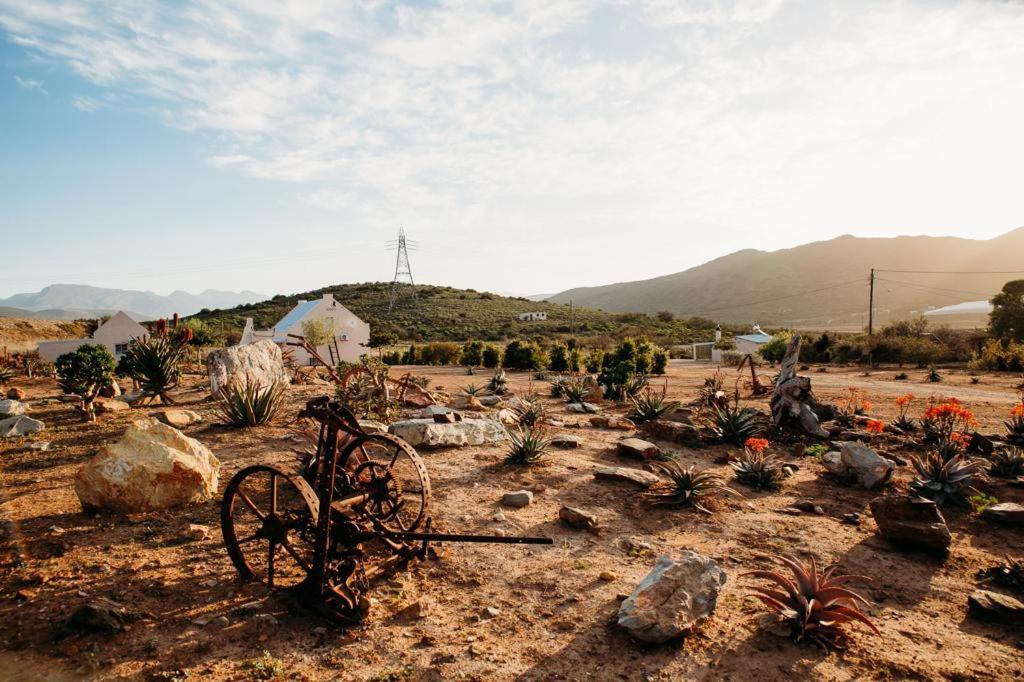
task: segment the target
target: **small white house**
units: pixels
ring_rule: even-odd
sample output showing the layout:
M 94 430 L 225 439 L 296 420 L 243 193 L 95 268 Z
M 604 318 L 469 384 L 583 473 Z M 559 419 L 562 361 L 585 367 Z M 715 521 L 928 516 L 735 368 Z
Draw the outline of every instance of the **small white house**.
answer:
M 519 321 L 547 321 L 547 312 L 537 311 L 539 312 L 532 312 L 520 313 L 518 316 Z
M 753 327 L 753 333 L 734 337 L 736 342 L 737 350 L 741 355 L 752 354 L 757 354 L 762 346 L 769 342 L 773 338 L 764 332 L 756 323 Z
M 331 293 L 325 293 L 321 299 L 309 301 L 302 300 L 270 330 L 254 330 L 253 319 L 247 318 L 239 345 L 247 345 L 263 339 L 271 339 L 276 343 L 290 350 L 293 358 L 300 365 L 316 364 L 315 360 L 302 348 L 284 345 L 293 340 L 289 335 L 303 335 L 303 323 L 321 319 L 332 334 L 332 340 L 316 349 L 321 356 L 334 363 L 341 361 L 354 362 L 366 353 L 365 344 L 369 341 L 370 327 L 342 304 L 336 301 Z
M 108 320 L 99 326 L 90 339 L 78 339 L 42 342 L 38 346 L 38 351 L 41 357 L 51 362 L 61 355 L 77 350 L 81 346 L 87 344 L 95 344 L 104 346 L 118 359 L 125 353 L 130 343 L 134 340 L 150 334 L 147 329 L 120 310 Z

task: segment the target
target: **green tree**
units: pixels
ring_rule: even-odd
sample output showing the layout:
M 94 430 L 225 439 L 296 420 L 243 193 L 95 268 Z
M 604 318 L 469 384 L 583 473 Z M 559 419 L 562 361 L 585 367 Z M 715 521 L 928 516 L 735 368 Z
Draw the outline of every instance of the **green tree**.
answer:
M 510 369 L 533 370 L 544 369 L 547 363 L 547 359 L 538 345 L 533 342 L 518 340 L 510 341 L 505 348 L 503 366 Z
M 382 330 L 378 331 L 372 331 L 368 340 L 365 346 L 369 348 L 378 350 L 378 355 L 381 356 L 382 352 L 382 348 L 394 345 L 398 339 L 398 335 L 388 330 Z
M 568 351 L 567 347 L 561 344 L 557 344 L 550 349 L 550 356 L 549 369 L 556 372 L 564 372 L 569 370 L 569 364 Z
M 102 345 L 85 344 L 72 352 L 60 355 L 55 362 L 60 387 L 65 393 L 77 395 L 81 398 L 81 410 L 83 414 L 83 421 L 95 421 L 93 402 L 103 388 L 112 383 L 115 366 L 115 357 Z
M 760 355 L 767 361 L 771 363 L 781 361 L 785 355 L 789 341 L 791 336 L 791 332 L 785 331 L 776 334 L 766 343 L 761 346 L 759 350 Z
M 310 345 L 316 348 L 327 344 L 331 339 L 333 335 L 333 324 L 328 322 L 326 318 L 308 320 L 302 323 L 302 334 Z
M 1024 279 L 1007 282 L 1003 287 L 1001 292 L 991 299 L 993 309 L 990 315 L 990 334 L 997 339 L 1024 342 Z
M 468 367 L 477 367 L 481 365 L 483 361 L 484 343 L 478 340 L 473 340 L 465 343 L 462 348 L 461 359 L 461 364 Z
M 483 350 L 482 355 L 482 362 L 484 367 L 492 369 L 498 367 L 502 361 L 502 357 L 500 349 L 493 345 L 488 344 Z

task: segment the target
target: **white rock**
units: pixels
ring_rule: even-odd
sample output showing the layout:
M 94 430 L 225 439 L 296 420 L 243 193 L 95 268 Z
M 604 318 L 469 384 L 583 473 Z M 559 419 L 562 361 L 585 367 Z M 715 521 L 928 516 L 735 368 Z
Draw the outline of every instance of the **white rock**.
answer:
M 103 446 L 97 455 L 79 470 L 74 487 L 85 510 L 104 509 L 126 513 L 173 507 L 210 499 L 216 494 L 220 463 L 207 447 L 177 430 L 154 419 L 134 421 L 119 441 Z
M 193 411 L 184 409 L 173 408 L 160 411 L 157 416 L 160 420 L 169 425 L 176 428 L 180 428 L 194 424 L 202 421 L 202 416 Z
M 654 568 L 620 606 L 617 623 L 635 638 L 647 643 L 662 643 L 685 635 L 714 611 L 719 593 L 726 580 L 726 576 L 713 559 L 689 550 L 683 550 L 676 559 L 663 555 Z
M 23 403 L 17 400 L 11 399 L 0 400 L 0 418 L 5 418 L 18 416 L 26 414 L 28 410 L 27 406 Z
M 566 405 L 566 410 L 570 412 L 583 414 L 588 413 L 592 414 L 600 412 L 601 408 L 597 405 L 587 402 L 580 403 L 570 403 Z
M 211 393 L 216 396 L 222 387 L 236 380 L 244 384 L 246 382 L 264 387 L 270 386 L 276 382 L 289 383 L 289 376 L 284 365 L 281 349 L 271 340 L 266 339 L 244 346 L 235 346 L 211 352 L 206 359 L 206 365 L 211 385 Z
M 866 488 L 875 488 L 888 482 L 891 478 L 895 467 L 895 463 L 879 455 L 871 448 L 858 441 L 837 443 L 842 449 L 838 452 L 826 453 L 823 457 L 823 465 L 834 475 L 856 478 L 858 484 Z
M 389 432 L 401 438 L 414 447 L 421 445 L 431 447 L 453 447 L 502 442 L 507 438 L 507 433 L 503 425 L 495 420 L 485 419 L 470 419 L 453 423 L 437 423 L 430 419 L 411 419 L 390 424 Z
M 42 431 L 45 427 L 44 422 L 22 415 L 0 420 L 0 438 L 15 437 L 22 436 Z

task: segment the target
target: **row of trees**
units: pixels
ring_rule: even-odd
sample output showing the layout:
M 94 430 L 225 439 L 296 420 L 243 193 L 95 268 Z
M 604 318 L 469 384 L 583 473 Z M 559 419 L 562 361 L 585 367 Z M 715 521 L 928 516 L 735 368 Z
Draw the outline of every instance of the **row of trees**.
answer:
M 666 350 L 656 346 L 646 339 L 626 339 L 609 351 L 602 348 L 584 349 L 573 339 L 544 346 L 536 340 L 515 339 L 507 343 L 503 349 L 495 345 L 476 340 L 460 344 L 453 342 L 434 342 L 422 345 L 411 345 L 407 350 L 384 353 L 381 358 L 388 364 L 436 365 L 460 365 L 468 367 L 503 368 L 521 370 L 548 370 L 556 372 L 587 372 L 597 373 L 624 363 L 630 363 L 629 372 L 643 374 L 664 374 L 669 358 Z

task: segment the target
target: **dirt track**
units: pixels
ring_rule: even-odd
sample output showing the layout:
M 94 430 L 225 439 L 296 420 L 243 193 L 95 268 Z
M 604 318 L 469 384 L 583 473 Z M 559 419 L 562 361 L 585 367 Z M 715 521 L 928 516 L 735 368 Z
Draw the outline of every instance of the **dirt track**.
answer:
M 0 571 L 0 666 L 19 669 L 25 679 L 52 679 L 76 671 L 98 677 L 132 677 L 244 679 L 274 666 L 299 679 L 383 680 L 457 678 L 488 680 L 607 679 L 1014 679 L 1024 675 L 1021 632 L 977 622 L 964 614 L 976 571 L 1024 545 L 1019 532 L 993 526 L 964 511 L 946 512 L 955 540 L 947 561 L 898 552 L 876 537 L 867 507 L 872 492 L 842 487 L 822 477 L 819 463 L 808 457 L 779 493 L 753 493 L 719 504 L 714 516 L 644 508 L 626 486 L 595 481 L 590 472 L 598 464 L 636 465 L 613 454 L 621 433 L 592 428 L 550 399 L 549 404 L 585 442 L 579 450 L 552 450 L 545 466 L 516 470 L 505 465 L 501 446 L 424 452 L 433 484 L 435 525 L 447 530 L 540 534 L 555 538 L 554 547 L 446 546 L 441 559 L 417 565 L 376 590 L 372 617 L 363 629 L 341 632 L 296 610 L 286 598 L 253 585 L 239 585 L 221 544 L 217 500 L 188 509 L 128 517 L 83 515 L 71 486 L 75 472 L 101 443 L 116 438 L 129 420 L 152 410 L 144 407 L 82 426 L 66 404 L 36 405 L 31 414 L 47 422 L 52 451 L 31 454 L 6 444 L 1 453 L 5 556 Z M 760 554 L 776 552 L 813 554 L 821 561 L 838 561 L 846 572 L 869 574 L 876 579 L 866 590 L 882 639 L 854 628 L 846 652 L 828 654 L 756 631 L 759 610 L 745 595 L 741 572 L 766 565 Z M 729 577 L 716 613 L 699 632 L 678 643 L 652 648 L 638 646 L 612 624 L 621 594 L 630 592 L 662 553 L 688 547 L 717 558 Z M 908 370 L 909 381 L 893 381 L 894 368 L 862 377 L 859 370 L 808 371 L 820 398 L 837 399 L 851 386 L 864 389 L 878 417 L 893 415 L 892 398 L 902 393 L 956 395 L 977 413 L 982 431 L 996 431 L 1013 401 L 1018 377 L 985 375 L 973 386 L 964 372 L 946 376 L 941 384 L 923 384 L 923 371 Z M 257 461 L 292 461 L 290 431 L 281 427 L 234 431 L 216 425 L 197 376 L 178 395 L 184 406 L 207 415 L 207 422 L 184 430 L 209 446 L 222 461 L 221 490 L 238 468 Z M 128 604 L 144 615 L 127 633 L 56 638 L 59 626 L 76 606 L 99 595 Z M 674 363 L 667 379 L 671 396 L 690 400 L 711 368 Z M 562 504 L 585 508 L 602 521 L 600 534 L 571 530 L 556 520 Z M 449 389 L 486 380 L 485 372 L 471 379 L 458 369 L 414 368 Z M 713 460 L 727 448 L 686 449 L 665 445 L 683 461 L 728 472 Z M 543 489 L 529 508 L 500 509 L 501 493 L 541 485 Z M 780 514 L 777 510 L 803 498 L 821 504 L 826 516 Z M 984 487 L 1002 501 L 1024 501 L 1024 490 L 999 482 Z M 211 537 L 198 543 L 181 540 L 188 522 L 210 525 Z M 57 394 L 52 381 L 22 382 L 33 400 Z M 259 612 L 274 614 L 277 625 L 258 625 L 242 606 L 255 600 Z M 290 415 L 319 387 L 294 387 L 289 395 Z M 655 547 L 651 554 L 628 551 L 629 538 L 641 537 Z M 841 523 L 842 514 L 858 511 L 864 518 L 859 527 Z M 402 610 L 421 601 L 427 617 L 415 619 Z M 196 618 L 226 616 L 227 624 L 195 625 Z M 511 389 L 526 392 L 528 377 L 516 374 Z M 480 617 L 488 605 L 501 609 L 496 618 Z M 599 580 L 601 571 L 615 572 L 616 581 Z M 902 468 L 896 486 L 903 487 L 910 474 Z M 535 389 L 546 394 L 546 382 L 532 382 Z M 499 508 L 506 521 L 492 520 Z

